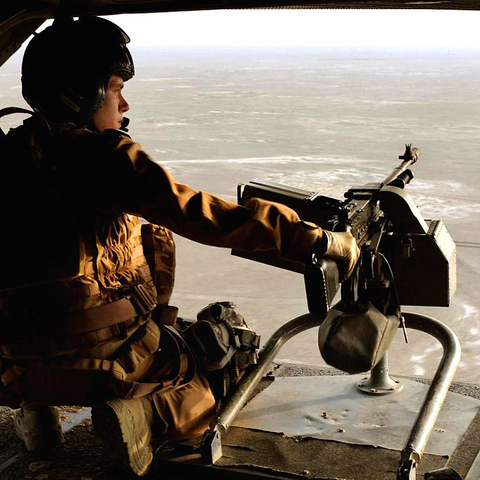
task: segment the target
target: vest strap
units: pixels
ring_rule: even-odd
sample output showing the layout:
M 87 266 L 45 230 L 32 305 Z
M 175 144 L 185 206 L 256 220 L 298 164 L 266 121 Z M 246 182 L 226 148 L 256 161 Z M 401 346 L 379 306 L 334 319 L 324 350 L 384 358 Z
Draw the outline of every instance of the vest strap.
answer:
M 60 354 L 80 348 L 89 348 L 106 342 L 114 338 L 127 337 L 127 331 L 133 327 L 138 326 L 137 317 L 149 313 L 143 301 L 141 308 L 135 294 L 133 294 L 128 298 L 124 298 L 95 308 L 68 312 L 48 326 L 50 331 L 54 331 L 56 335 L 45 342 L 38 338 L 38 342 L 22 341 L 22 330 L 12 336 L 20 340 L 0 344 L 0 355 L 9 358 L 36 358 L 40 356 Z M 154 309 L 154 304 L 150 304 L 150 308 Z M 23 329 L 26 323 L 21 322 Z M 33 317 L 32 322 L 37 321 Z M 12 335 L 11 329 L 8 334 Z
M 122 323 L 135 317 L 138 313 L 131 301 L 125 298 L 123 298 L 117 301 L 96 307 L 84 310 L 80 310 L 69 312 L 64 322 L 59 325 L 61 333 L 65 335 L 77 335 L 109 327 L 116 324 Z

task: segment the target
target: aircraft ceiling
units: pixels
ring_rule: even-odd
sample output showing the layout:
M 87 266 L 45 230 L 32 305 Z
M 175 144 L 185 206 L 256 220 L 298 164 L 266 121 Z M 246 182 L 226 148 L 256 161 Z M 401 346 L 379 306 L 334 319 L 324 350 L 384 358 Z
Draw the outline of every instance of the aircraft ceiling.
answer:
M 305 1 L 297 0 L 29 0 L 0 0 L 0 66 L 4 63 L 44 21 L 60 14 L 65 14 L 73 16 L 88 15 L 110 15 L 132 13 L 146 13 L 176 11 L 226 9 L 269 8 L 349 8 L 426 9 L 475 10 L 480 10 L 480 0 L 309 0 Z

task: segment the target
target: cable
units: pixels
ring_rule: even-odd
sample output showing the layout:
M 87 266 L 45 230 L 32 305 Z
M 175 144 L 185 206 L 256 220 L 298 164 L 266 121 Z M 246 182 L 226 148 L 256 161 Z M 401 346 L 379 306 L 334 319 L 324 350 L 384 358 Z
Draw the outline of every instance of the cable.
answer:
M 398 292 L 396 286 L 394 274 L 390 264 L 388 260 L 385 255 L 380 252 L 376 253 L 383 259 L 387 266 L 390 277 L 392 282 L 392 286 L 395 297 L 396 304 L 399 312 L 399 318 L 402 328 L 404 335 L 405 342 L 408 344 L 408 337 L 404 318 L 402 314 L 399 299 Z

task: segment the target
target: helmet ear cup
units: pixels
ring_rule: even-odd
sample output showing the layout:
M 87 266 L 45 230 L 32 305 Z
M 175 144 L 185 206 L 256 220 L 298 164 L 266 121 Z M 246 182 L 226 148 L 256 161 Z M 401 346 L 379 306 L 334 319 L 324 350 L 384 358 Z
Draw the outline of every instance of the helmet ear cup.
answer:
M 91 119 L 93 115 L 102 105 L 105 97 L 106 89 L 105 83 L 101 80 L 85 72 L 87 74 L 72 82 L 59 94 L 58 99 L 61 103 L 63 108 L 67 110 L 72 115 L 86 122 Z

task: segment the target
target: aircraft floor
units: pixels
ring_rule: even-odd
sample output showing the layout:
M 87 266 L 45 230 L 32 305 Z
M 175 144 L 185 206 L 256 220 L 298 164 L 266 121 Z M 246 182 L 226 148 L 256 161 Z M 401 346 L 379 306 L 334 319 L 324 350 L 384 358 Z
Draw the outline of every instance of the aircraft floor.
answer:
M 178 456 L 173 460 L 170 455 L 160 454 L 152 471 L 146 478 L 168 480 L 191 480 L 198 478 L 255 480 L 260 479 L 313 479 L 384 480 L 395 479 L 400 451 L 365 445 L 358 445 L 302 436 L 298 436 L 234 426 L 229 429 L 224 440 L 223 457 L 214 467 L 203 465 L 198 455 L 183 451 L 172 452 Z M 0 410 L 0 480 L 126 480 L 131 478 L 114 470 L 103 456 L 100 443 L 93 431 L 88 409 L 70 409 L 62 411 L 63 426 L 66 431 L 66 443 L 47 456 L 25 452 L 22 442 L 13 433 L 11 411 L 7 409 Z M 480 446 L 480 414 L 469 425 L 465 425 L 466 432 L 450 458 L 440 454 L 426 454 L 421 461 L 417 475 L 418 480 L 423 479 L 423 473 L 443 467 L 446 463 L 469 480 L 478 480 L 480 465 L 477 457 Z M 276 376 L 325 376 L 338 374 L 335 370 L 299 365 L 279 365 L 274 372 Z M 454 384 L 450 390 L 480 400 L 480 386 L 468 384 Z M 266 381 L 261 386 L 268 391 L 270 382 Z

